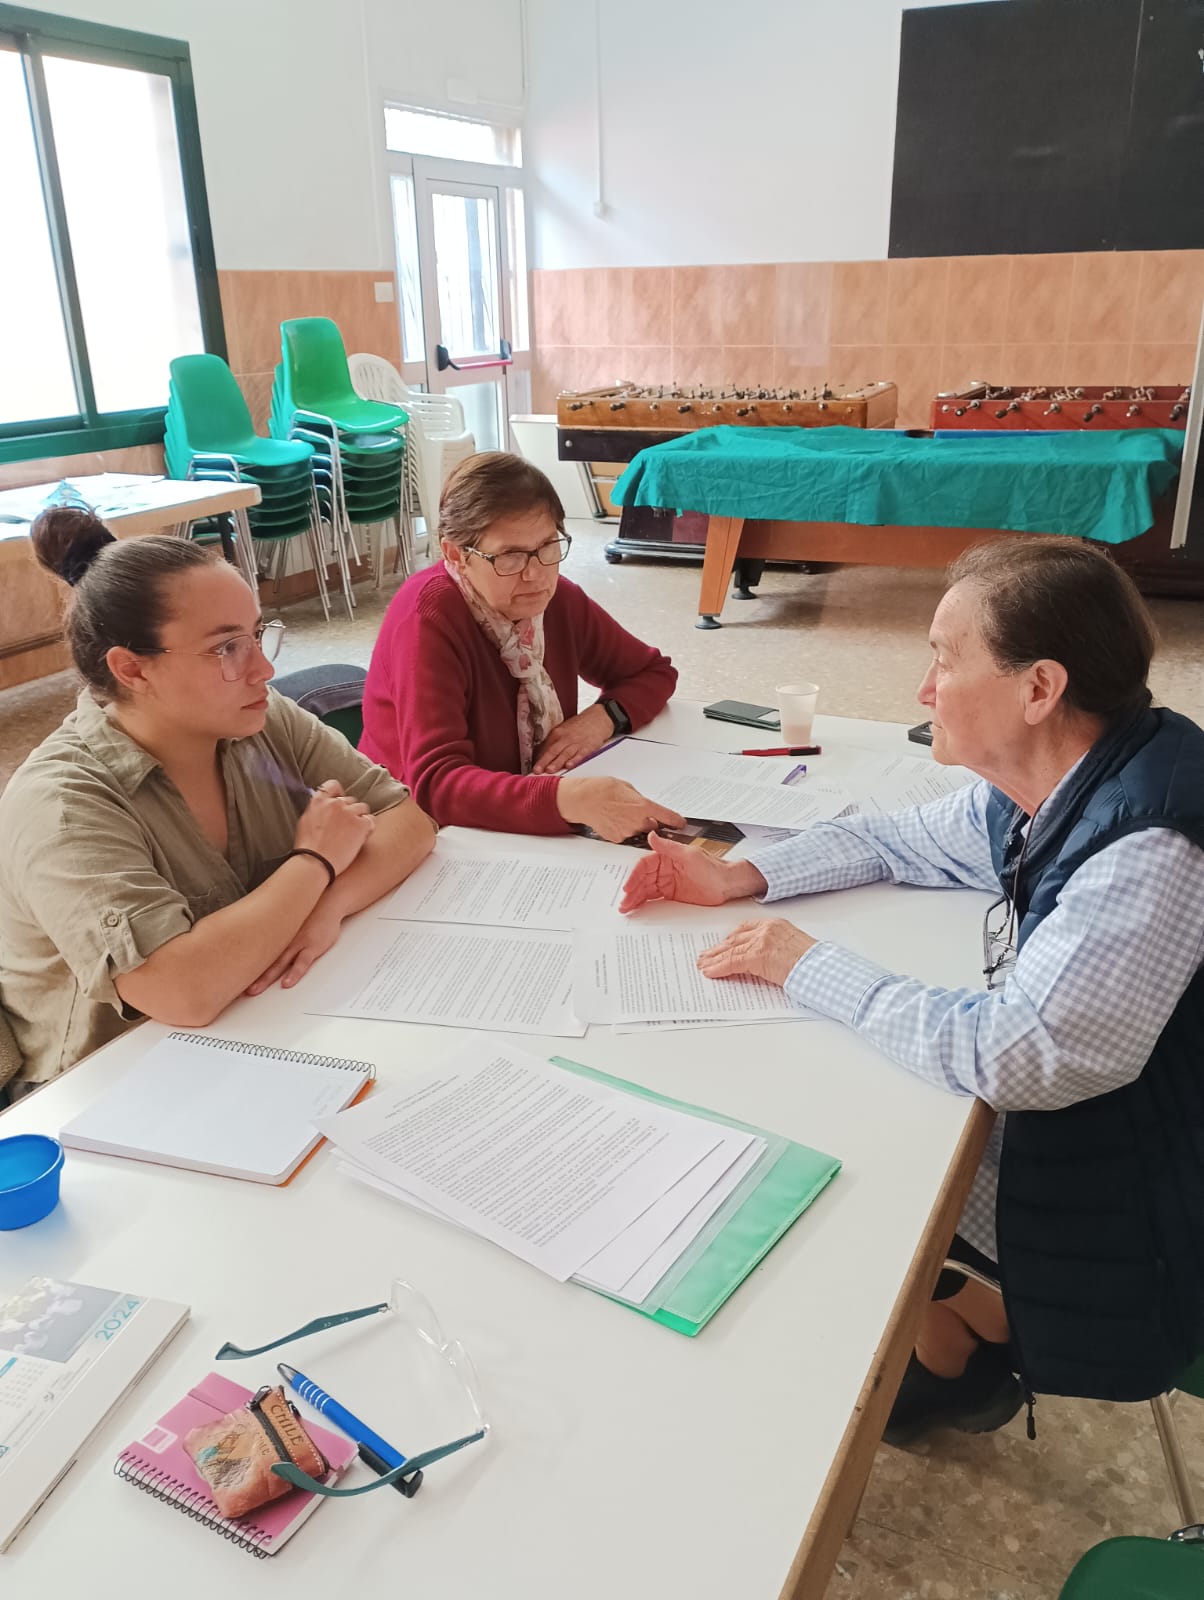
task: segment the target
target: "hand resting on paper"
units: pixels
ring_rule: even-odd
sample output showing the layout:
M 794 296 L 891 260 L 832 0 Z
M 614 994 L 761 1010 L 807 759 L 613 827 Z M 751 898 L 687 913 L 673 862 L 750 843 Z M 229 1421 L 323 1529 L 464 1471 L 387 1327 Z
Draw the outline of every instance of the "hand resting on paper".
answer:
M 763 979 L 782 988 L 795 965 L 818 941 L 782 918 L 742 922 L 719 944 L 701 953 L 697 962 L 698 969 L 706 977 L 714 979 L 748 975 Z
M 620 779 L 608 777 L 570 777 L 561 779 L 557 791 L 557 803 L 560 814 L 566 822 L 588 827 L 599 837 L 609 842 L 620 843 L 659 825 L 682 828 L 687 824 L 681 815 L 644 797 L 630 784 Z
M 713 906 L 763 893 L 767 886 L 764 876 L 747 861 L 725 862 L 691 846 L 665 839 L 651 832 L 648 841 L 651 853 L 641 858 L 627 878 L 619 910 L 626 914 L 653 900 L 677 901 L 704 906 Z
M 601 705 L 596 704 L 565 720 L 552 729 L 537 752 L 532 769 L 533 774 L 545 774 L 569 770 L 612 740 L 615 735 L 614 725 L 608 713 Z

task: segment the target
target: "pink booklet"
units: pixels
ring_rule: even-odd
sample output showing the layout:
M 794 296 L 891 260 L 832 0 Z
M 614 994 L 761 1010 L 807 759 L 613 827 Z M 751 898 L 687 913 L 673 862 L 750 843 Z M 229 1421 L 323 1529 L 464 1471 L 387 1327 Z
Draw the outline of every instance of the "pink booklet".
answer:
M 284 1545 L 319 1505 L 323 1497 L 299 1488 L 239 1519 L 223 1518 L 181 1442 L 191 1429 L 218 1419 L 250 1401 L 253 1392 L 220 1375 L 211 1373 L 165 1414 L 142 1438 L 125 1447 L 114 1466 L 115 1473 L 260 1558 L 272 1555 Z M 351 1440 L 318 1427 L 306 1419 L 306 1429 L 331 1465 L 332 1483 L 357 1456 L 357 1447 Z

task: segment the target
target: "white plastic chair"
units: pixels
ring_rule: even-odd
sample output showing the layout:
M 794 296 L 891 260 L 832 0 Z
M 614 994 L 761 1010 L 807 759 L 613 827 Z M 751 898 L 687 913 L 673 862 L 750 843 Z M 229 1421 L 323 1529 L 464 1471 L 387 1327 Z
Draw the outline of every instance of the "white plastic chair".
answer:
M 401 405 L 409 414 L 414 447 L 408 451 L 407 469 L 412 471 L 420 507 L 432 544 L 438 532 L 438 502 L 443 485 L 457 463 L 476 452 L 475 438 L 467 429 L 462 405 L 452 394 L 429 394 L 411 389 L 389 361 L 373 354 L 361 353 L 349 356 L 348 361 L 352 385 L 363 398 Z

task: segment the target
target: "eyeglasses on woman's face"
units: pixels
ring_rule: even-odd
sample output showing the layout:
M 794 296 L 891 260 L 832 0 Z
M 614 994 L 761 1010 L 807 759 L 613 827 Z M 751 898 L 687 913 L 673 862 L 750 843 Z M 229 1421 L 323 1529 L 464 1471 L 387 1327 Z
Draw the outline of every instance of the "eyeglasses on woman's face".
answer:
M 483 551 L 474 546 L 465 546 L 465 554 L 476 556 L 492 565 L 496 575 L 500 577 L 513 577 L 524 573 L 532 560 L 537 560 L 542 566 L 557 566 L 566 558 L 572 543 L 571 535 L 562 533 L 532 551 L 508 550 L 492 553 Z
M 206 651 L 182 651 L 159 647 L 136 651 L 140 655 L 171 654 L 212 658 L 218 661 L 223 681 L 234 682 L 245 676 L 253 663 L 257 651 L 269 662 L 274 661 L 278 655 L 285 628 L 283 621 L 273 620 L 259 623 L 251 633 L 235 635 Z

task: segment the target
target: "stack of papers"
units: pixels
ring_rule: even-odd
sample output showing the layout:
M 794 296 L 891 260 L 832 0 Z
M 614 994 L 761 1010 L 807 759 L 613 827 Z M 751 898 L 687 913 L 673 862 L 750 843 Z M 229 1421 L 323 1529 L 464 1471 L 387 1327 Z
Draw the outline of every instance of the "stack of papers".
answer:
M 341 1153 L 343 1170 L 372 1188 L 490 1240 L 561 1281 L 573 1280 L 634 1305 L 644 1305 L 728 1198 L 754 1174 L 768 1142 L 754 1133 L 641 1098 L 551 1064 L 494 1040 L 475 1038 L 435 1070 L 317 1124 Z

